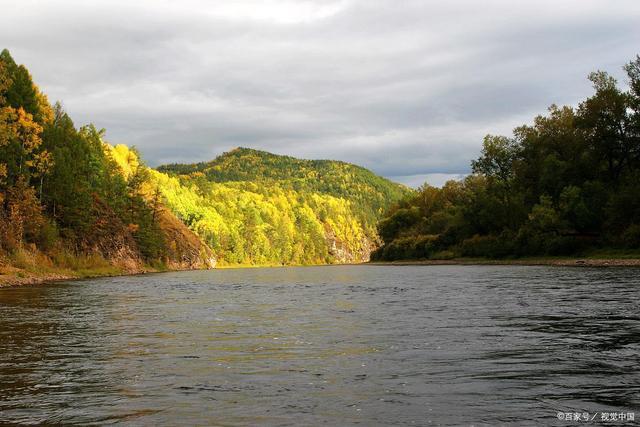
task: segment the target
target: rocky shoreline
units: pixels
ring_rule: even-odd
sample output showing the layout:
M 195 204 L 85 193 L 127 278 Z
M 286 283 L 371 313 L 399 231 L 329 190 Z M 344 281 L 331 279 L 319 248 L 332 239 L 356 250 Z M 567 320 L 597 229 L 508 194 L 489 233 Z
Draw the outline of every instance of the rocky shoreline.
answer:
M 145 274 L 178 271 L 209 269 L 205 267 L 182 266 L 163 270 L 156 269 L 149 267 L 134 269 L 111 270 L 106 272 L 101 270 L 65 273 L 57 273 L 53 272 L 41 273 L 27 272 L 23 270 L 0 272 L 0 289 L 5 288 L 15 287 L 71 280 L 76 280 L 94 278 L 141 275 Z
M 0 276 L 0 288 L 9 287 L 28 285 L 33 285 L 48 282 L 77 279 L 77 277 L 67 275 L 57 274 L 49 274 L 42 276 L 30 276 L 22 277 L 8 274 L 4 274 Z
M 19 271 L 0 274 L 0 288 L 16 287 L 20 286 L 33 285 L 69 280 L 76 280 L 89 278 L 110 277 L 143 274 L 153 272 L 158 272 L 155 270 L 142 270 L 138 271 L 122 271 L 105 273 L 101 272 L 69 273 L 36 273 Z

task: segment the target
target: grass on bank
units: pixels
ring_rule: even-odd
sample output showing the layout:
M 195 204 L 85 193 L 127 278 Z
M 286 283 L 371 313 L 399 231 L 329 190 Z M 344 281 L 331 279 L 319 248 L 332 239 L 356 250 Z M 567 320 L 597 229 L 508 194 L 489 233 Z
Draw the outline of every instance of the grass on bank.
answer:
M 53 280 L 84 278 L 126 274 L 131 272 L 123 266 L 114 265 L 98 254 L 78 255 L 62 250 L 57 250 L 50 254 L 45 254 L 39 251 L 20 248 L 11 252 L 0 255 L 0 286 L 5 285 L 31 283 Z

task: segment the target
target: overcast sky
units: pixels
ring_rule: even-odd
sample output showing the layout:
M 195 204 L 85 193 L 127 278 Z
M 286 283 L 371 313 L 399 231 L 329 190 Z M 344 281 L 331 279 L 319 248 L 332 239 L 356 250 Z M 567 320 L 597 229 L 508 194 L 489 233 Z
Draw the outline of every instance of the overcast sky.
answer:
M 470 161 L 478 155 L 485 133 L 509 134 L 513 127 L 528 122 L 551 104 L 575 104 L 592 92 L 585 75 L 596 69 L 607 70 L 624 81 L 621 66 L 640 53 L 640 0 L 503 0 L 499 1 L 355 0 L 282 1 L 278 0 L 165 1 L 161 0 L 55 1 L 1 0 L 0 47 L 8 47 L 18 63 L 24 63 L 52 101 L 61 100 L 78 126 L 90 122 L 107 129 L 108 141 L 138 146 L 149 165 L 208 160 L 239 145 L 300 157 L 338 159 L 360 164 L 382 175 L 410 185 L 420 185 L 425 179 L 438 186 L 444 179 L 468 173 Z

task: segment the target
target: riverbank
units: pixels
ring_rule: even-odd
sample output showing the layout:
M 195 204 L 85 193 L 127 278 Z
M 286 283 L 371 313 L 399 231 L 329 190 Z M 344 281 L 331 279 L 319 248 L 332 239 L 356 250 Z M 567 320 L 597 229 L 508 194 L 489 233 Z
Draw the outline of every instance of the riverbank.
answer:
M 539 266 L 604 267 L 640 267 L 640 258 L 554 258 L 544 257 L 542 258 L 499 259 L 467 258 L 461 258 L 442 260 L 413 260 L 391 261 L 377 261 L 367 263 L 370 265 L 393 265 L 398 266 L 421 265 L 510 265 Z
M 87 266 L 83 268 L 75 269 L 47 266 L 20 268 L 13 266 L 0 266 L 0 288 L 27 285 L 35 285 L 48 282 L 103 277 L 111 277 L 171 271 L 182 271 L 187 269 L 181 268 L 174 269 L 145 266 L 133 269 L 104 263 L 97 265 Z M 630 257 L 558 258 L 546 257 L 534 258 L 504 259 L 462 258 L 440 260 L 371 261 L 363 265 L 395 266 L 440 265 L 505 265 L 579 267 L 640 267 L 640 257 L 634 256 Z M 277 265 L 219 265 L 217 269 L 233 269 L 274 267 L 281 268 L 287 266 Z
M 56 281 L 140 274 L 185 269 L 183 268 L 170 268 L 165 265 L 150 265 L 137 260 L 125 258 L 108 260 L 98 255 L 75 255 L 65 252 L 58 252 L 54 255 L 50 256 L 37 251 L 20 250 L 10 255 L 4 254 L 0 257 L 0 288 L 37 284 Z
M 0 288 L 28 285 L 35 285 L 43 283 L 67 280 L 73 280 L 98 277 L 109 277 L 127 275 L 140 274 L 163 271 L 150 267 L 145 267 L 134 270 L 116 266 L 110 265 L 95 266 L 74 270 L 67 268 L 46 266 L 40 269 L 28 268 L 20 268 L 13 266 L 0 266 Z

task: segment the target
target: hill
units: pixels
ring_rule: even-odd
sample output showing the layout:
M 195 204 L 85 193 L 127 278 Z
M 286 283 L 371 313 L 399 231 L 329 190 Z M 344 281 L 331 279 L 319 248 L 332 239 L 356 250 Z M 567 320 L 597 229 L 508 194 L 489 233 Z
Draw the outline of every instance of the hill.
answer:
M 167 209 L 151 189 L 148 170 L 134 151 L 113 149 L 103 138 L 105 132 L 90 125 L 77 128 L 60 104 L 50 105 L 47 98 L 34 83 L 26 67 L 16 64 L 7 50 L 0 52 L 0 282 L 41 277 L 75 277 L 88 275 L 146 271 L 152 269 L 172 269 L 210 267 L 215 262 L 212 251 Z
M 245 148 L 237 148 L 210 161 L 194 164 L 172 164 L 158 167 L 154 177 L 170 208 L 214 249 L 222 262 L 233 264 L 309 264 L 359 262 L 368 260 L 370 252 L 380 243 L 375 226 L 382 214 L 393 204 L 411 193 L 409 189 L 379 176 L 364 168 L 344 162 L 327 160 L 306 160 Z

